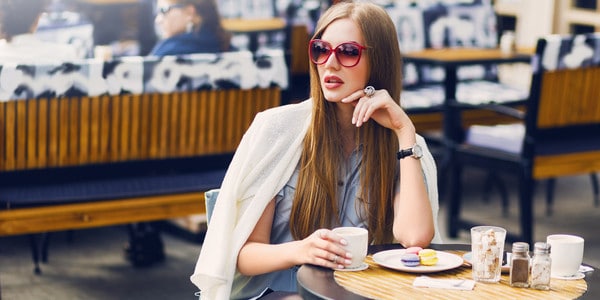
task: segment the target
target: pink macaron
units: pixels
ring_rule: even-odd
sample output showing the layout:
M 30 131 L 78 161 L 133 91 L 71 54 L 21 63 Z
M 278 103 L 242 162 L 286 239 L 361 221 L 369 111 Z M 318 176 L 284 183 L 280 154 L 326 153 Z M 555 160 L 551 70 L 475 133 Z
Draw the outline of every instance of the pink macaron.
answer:
M 414 254 L 418 255 L 418 254 L 423 248 L 415 246 L 416 247 L 410 247 L 405 249 L 404 253 L 409 254 Z

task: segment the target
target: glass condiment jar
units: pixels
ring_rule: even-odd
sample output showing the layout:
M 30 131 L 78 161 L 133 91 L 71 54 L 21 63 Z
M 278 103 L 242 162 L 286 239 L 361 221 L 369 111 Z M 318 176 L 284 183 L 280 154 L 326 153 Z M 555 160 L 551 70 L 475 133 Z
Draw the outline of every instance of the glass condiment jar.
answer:
M 499 42 L 502 53 L 507 55 L 510 54 L 514 53 L 516 49 L 516 45 L 515 40 L 516 40 L 515 33 L 512 31 L 505 31 L 500 38 L 500 42 Z
M 510 270 L 509 281 L 511 286 L 516 287 L 529 287 L 529 266 L 530 262 L 529 249 L 529 244 L 524 242 L 515 242 L 512 246 L 512 251 L 510 265 Z
M 532 259 L 531 266 L 531 282 L 530 286 L 535 289 L 544 290 L 550 290 L 551 266 L 551 261 L 550 252 L 551 248 L 550 244 L 542 242 L 537 242 L 534 246 L 534 255 Z

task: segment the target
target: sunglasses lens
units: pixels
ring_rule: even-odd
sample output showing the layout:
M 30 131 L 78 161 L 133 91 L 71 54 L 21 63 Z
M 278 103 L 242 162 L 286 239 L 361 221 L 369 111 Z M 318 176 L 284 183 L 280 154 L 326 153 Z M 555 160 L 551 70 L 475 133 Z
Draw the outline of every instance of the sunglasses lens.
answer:
M 355 44 L 349 43 L 345 43 L 340 45 L 336 49 L 336 55 L 340 63 L 344 66 L 348 67 L 353 66 L 357 64 L 360 58 L 361 54 L 361 49 Z
M 355 42 L 348 42 L 340 44 L 334 50 L 329 43 L 321 40 L 316 39 L 310 41 L 309 50 L 310 58 L 312 62 L 319 65 L 325 63 L 334 51 L 336 58 L 341 65 L 347 67 L 352 67 L 358 64 L 360 60 L 363 47 Z
M 323 64 L 328 58 L 332 51 L 330 46 L 326 43 L 322 41 L 318 41 L 314 40 L 316 41 L 312 41 L 310 49 L 310 57 L 314 64 Z

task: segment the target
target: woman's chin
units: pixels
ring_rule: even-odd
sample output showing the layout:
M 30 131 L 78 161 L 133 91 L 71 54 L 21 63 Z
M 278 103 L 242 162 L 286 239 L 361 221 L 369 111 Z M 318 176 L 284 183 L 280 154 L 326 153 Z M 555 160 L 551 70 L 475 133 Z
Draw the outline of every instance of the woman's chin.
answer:
M 324 97 L 326 101 L 334 103 L 340 103 L 342 99 L 343 99 L 347 96 L 346 95 L 342 95 L 342 93 L 332 92 L 324 92 Z

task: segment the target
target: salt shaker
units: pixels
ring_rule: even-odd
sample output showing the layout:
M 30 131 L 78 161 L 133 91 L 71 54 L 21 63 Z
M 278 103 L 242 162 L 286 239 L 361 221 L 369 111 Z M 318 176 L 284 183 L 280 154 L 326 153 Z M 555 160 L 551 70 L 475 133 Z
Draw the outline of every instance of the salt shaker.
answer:
M 524 242 L 517 242 L 512 244 L 512 254 L 511 256 L 509 281 L 511 286 L 516 287 L 529 287 L 529 266 L 530 262 L 529 249 L 529 244 Z
M 532 259 L 531 274 L 531 287 L 535 289 L 544 290 L 549 290 L 550 288 L 551 269 L 550 244 L 542 242 L 536 242 L 534 248 L 534 255 Z

